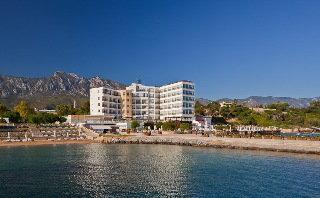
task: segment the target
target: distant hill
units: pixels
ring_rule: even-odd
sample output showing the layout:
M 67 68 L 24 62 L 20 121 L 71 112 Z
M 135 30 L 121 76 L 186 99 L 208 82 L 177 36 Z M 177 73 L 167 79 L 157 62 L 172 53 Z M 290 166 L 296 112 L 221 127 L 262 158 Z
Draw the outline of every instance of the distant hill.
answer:
M 243 104 L 250 107 L 255 107 L 261 105 L 266 105 L 278 102 L 285 102 L 289 104 L 290 106 L 298 108 L 303 108 L 309 106 L 310 102 L 314 100 L 318 100 L 320 99 L 319 97 L 311 98 L 301 98 L 281 97 L 277 97 L 269 96 L 265 97 L 261 96 L 253 96 L 243 99 L 236 99 L 237 102 L 241 104 Z M 232 99 L 224 98 L 217 101 L 234 101 L 234 99 Z
M 125 85 L 114 80 L 102 79 L 101 77 L 85 78 L 73 73 L 69 73 L 58 71 L 51 76 L 42 78 L 32 78 L 9 76 L 0 76 L 0 101 L 11 107 L 15 105 L 19 100 L 24 99 L 30 102 L 34 107 L 41 108 L 54 108 L 55 104 L 63 103 L 72 104 L 75 99 L 78 104 L 84 101 L 89 99 L 89 91 L 91 87 L 108 86 L 115 89 L 121 89 L 125 87 Z
M 123 89 L 126 85 L 117 81 L 106 79 L 99 77 L 85 78 L 73 73 L 68 73 L 60 71 L 56 71 L 52 76 L 40 78 L 33 78 L 9 76 L 0 76 L 0 101 L 12 108 L 21 99 L 27 100 L 32 106 L 39 108 L 46 108 L 50 109 L 55 108 L 55 105 L 63 103 L 64 104 L 72 104 L 75 99 L 78 105 L 89 99 L 89 92 L 90 88 L 94 87 L 107 86 L 116 89 Z M 311 101 L 320 99 L 319 97 L 315 98 L 299 98 L 299 99 L 288 97 L 275 97 L 269 96 L 265 97 L 259 96 L 253 96 L 243 99 L 235 99 L 240 103 L 250 107 L 253 107 L 261 105 L 265 105 L 277 102 L 288 102 L 291 106 L 300 108 L 307 107 Z M 201 98 L 197 98 L 196 100 L 205 105 L 211 102 L 212 100 Z M 225 98 L 218 100 L 218 102 L 225 101 L 234 101 L 234 99 Z
M 205 105 L 209 104 L 208 103 L 212 102 L 212 100 L 201 98 L 196 98 L 196 102 L 197 100 L 200 104 Z

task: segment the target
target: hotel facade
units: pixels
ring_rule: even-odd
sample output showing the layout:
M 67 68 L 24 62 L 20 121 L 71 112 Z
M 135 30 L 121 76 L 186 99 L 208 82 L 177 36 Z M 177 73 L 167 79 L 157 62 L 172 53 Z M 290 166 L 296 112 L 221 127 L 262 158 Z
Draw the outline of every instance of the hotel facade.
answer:
M 154 86 L 147 86 L 140 83 L 133 83 L 124 90 L 113 90 L 109 88 L 102 87 L 90 89 L 90 115 L 106 115 L 115 118 L 149 120 L 170 120 L 191 121 L 194 117 L 195 93 L 195 87 L 193 82 L 189 81 L 179 81 L 177 82 L 158 87 Z
M 91 88 L 90 91 L 90 115 L 100 115 L 109 116 L 112 118 L 122 118 L 121 107 L 122 102 L 121 101 L 121 97 L 119 91 L 111 89 L 111 88 L 104 87 L 101 87 L 97 88 Z

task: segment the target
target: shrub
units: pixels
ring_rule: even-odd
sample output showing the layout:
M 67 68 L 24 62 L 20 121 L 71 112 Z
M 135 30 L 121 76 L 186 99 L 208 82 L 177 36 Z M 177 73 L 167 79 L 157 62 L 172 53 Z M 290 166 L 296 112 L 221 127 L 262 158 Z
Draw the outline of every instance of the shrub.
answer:
M 157 129 L 160 129 L 163 124 L 162 122 L 157 122 L 155 125 Z
M 151 130 L 152 129 L 153 131 L 154 127 L 154 123 L 152 122 L 145 122 L 144 125 L 144 129 L 149 129 L 149 126 Z
M 140 125 L 138 121 L 136 120 L 132 120 L 131 123 L 131 128 L 134 130 L 136 130 Z
M 172 131 L 173 131 L 179 128 L 179 124 L 177 121 L 177 123 L 173 121 L 166 121 L 168 122 L 164 122 L 162 125 L 163 130 Z
M 42 112 L 32 115 L 29 116 L 28 119 L 29 122 L 35 124 L 49 124 L 57 122 L 64 122 L 67 120 L 63 117 L 61 117 L 57 115 L 43 112 Z
M 189 123 L 181 123 L 179 128 L 183 131 L 187 130 L 191 130 L 192 129 L 192 125 Z

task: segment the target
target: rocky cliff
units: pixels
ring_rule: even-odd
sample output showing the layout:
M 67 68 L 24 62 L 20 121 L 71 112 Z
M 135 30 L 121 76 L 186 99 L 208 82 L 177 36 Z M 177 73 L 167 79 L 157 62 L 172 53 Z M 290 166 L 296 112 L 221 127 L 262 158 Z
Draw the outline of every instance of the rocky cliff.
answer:
M 62 72 L 58 71 L 53 74 L 52 76 L 40 78 L 32 78 L 9 76 L 0 76 L 0 100 L 10 106 L 14 105 L 13 103 L 17 102 L 17 100 L 24 99 L 28 100 L 29 102 L 41 106 L 38 108 L 44 108 L 51 103 L 54 105 L 57 103 L 64 103 L 62 102 L 70 103 L 74 100 L 79 101 L 89 97 L 89 91 L 91 87 L 95 87 L 106 86 L 116 89 L 121 89 L 125 87 L 125 85 L 121 83 L 112 80 L 104 79 L 100 77 L 87 78 L 76 75 L 78 74 Z

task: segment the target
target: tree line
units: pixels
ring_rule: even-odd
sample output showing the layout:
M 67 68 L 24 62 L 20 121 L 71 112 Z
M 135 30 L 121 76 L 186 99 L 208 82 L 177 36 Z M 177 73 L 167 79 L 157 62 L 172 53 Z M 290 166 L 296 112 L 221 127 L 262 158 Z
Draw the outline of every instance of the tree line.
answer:
M 79 108 L 75 108 L 70 105 L 62 104 L 57 105 L 56 108 L 56 113 L 38 112 L 33 108 L 30 105 L 27 101 L 23 100 L 22 100 L 12 109 L 8 108 L 8 107 L 1 103 L 0 104 L 0 116 L 1 120 L 0 122 L 4 122 L 3 118 L 9 118 L 9 121 L 13 123 L 21 123 L 44 124 L 48 124 L 52 123 L 59 122 L 61 123 L 66 121 L 65 115 L 66 116 L 72 114 L 89 114 L 90 109 L 90 105 L 89 101 L 83 103 Z

